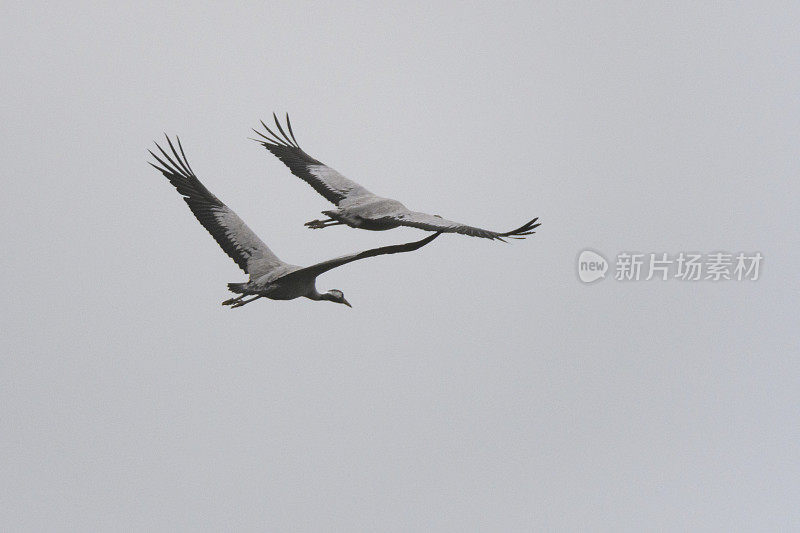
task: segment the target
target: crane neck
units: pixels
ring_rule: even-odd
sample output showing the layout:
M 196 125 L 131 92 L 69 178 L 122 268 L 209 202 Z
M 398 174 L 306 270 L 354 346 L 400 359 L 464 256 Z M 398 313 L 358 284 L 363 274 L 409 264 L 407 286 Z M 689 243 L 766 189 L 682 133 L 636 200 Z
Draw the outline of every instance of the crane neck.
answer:
M 316 288 L 317 287 L 312 287 L 308 294 L 304 295 L 308 298 L 315 301 L 325 300 L 329 300 L 331 296 L 326 293 L 319 293 Z

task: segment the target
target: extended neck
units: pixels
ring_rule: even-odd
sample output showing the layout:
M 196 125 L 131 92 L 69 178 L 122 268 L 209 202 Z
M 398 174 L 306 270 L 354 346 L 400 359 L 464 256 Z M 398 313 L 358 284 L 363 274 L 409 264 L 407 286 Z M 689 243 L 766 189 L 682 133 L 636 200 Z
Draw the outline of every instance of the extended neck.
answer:
M 309 293 L 305 295 L 308 298 L 315 301 L 326 300 L 331 300 L 331 295 L 324 293 L 319 293 L 314 286 Z

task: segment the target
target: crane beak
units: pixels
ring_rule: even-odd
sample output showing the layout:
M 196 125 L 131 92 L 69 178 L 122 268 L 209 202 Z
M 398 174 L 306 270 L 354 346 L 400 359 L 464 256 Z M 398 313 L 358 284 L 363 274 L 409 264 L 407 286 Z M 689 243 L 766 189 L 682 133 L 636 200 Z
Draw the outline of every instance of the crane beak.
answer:
M 352 306 L 347 300 L 343 298 L 342 301 L 342 303 L 346 305 L 351 308 L 352 308 Z

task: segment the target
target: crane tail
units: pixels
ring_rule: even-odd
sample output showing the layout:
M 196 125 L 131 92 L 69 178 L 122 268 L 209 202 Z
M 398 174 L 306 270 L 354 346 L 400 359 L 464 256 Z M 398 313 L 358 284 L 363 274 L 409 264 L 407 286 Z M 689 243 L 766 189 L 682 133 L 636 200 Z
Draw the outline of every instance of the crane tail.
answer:
M 228 290 L 234 293 L 241 294 L 245 294 L 247 289 L 246 288 L 249 283 L 243 282 L 245 283 L 227 283 Z

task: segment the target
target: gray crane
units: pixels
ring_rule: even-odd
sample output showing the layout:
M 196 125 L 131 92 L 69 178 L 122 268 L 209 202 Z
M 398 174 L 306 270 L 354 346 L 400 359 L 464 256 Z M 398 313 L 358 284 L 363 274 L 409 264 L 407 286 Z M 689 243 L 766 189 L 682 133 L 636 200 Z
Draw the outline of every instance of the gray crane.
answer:
M 182 196 L 195 216 L 223 249 L 249 277 L 249 282 L 228 284 L 229 291 L 240 295 L 221 303 L 235 309 L 262 297 L 276 300 L 288 300 L 304 297 L 317 301 L 325 300 L 351 306 L 340 289 L 332 289 L 324 293 L 319 293 L 316 288 L 316 278 L 329 270 L 354 261 L 381 255 L 414 251 L 429 243 L 438 236 L 440 232 L 419 241 L 376 248 L 336 258 L 307 267 L 302 267 L 286 263 L 279 259 L 244 222 L 241 218 L 206 188 L 195 175 L 188 162 L 179 139 L 175 139 L 181 155 L 167 136 L 167 141 L 171 154 L 156 143 L 160 156 L 148 150 L 158 163 L 148 163 L 163 174 Z
M 262 139 L 254 139 L 282 161 L 294 175 L 305 181 L 324 197 L 338 207 L 334 210 L 322 211 L 328 218 L 323 220 L 315 220 L 305 223 L 310 228 L 315 229 L 344 224 L 354 228 L 378 231 L 388 230 L 401 226 L 408 226 L 430 231 L 454 233 L 503 241 L 505 237 L 520 239 L 533 233 L 535 228 L 539 226 L 538 216 L 516 229 L 506 232 L 498 232 L 471 226 L 445 219 L 439 216 L 410 210 L 397 200 L 380 197 L 342 175 L 332 168 L 311 157 L 301 149 L 294 136 L 288 114 L 286 118 L 287 134 L 274 112 L 273 117 L 279 134 L 275 133 L 261 120 L 266 133 L 254 130 Z

